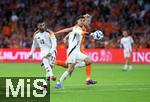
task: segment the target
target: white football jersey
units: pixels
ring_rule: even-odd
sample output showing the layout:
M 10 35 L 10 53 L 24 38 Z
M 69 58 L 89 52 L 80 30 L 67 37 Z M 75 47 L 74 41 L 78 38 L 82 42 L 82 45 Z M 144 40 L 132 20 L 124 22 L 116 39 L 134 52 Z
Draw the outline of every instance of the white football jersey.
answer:
M 131 36 L 126 36 L 128 37 L 124 37 L 121 39 L 121 43 L 123 46 L 124 50 L 128 51 L 132 51 L 132 43 L 134 42 Z
M 67 55 L 69 55 L 72 51 L 77 50 L 75 51 L 80 51 L 80 48 L 82 44 L 83 35 L 82 30 L 83 29 L 78 26 L 75 26 L 72 31 L 72 32 L 69 33 L 68 46 Z
M 36 47 L 38 46 L 39 47 L 41 52 L 41 56 L 42 58 L 48 54 L 48 53 L 52 53 L 56 51 L 56 39 L 54 35 L 53 38 L 51 35 L 50 37 L 50 32 L 46 30 L 43 32 L 36 32 L 34 36 L 33 42 L 33 46 Z M 54 42 L 55 44 L 52 44 L 52 39 L 55 39 Z M 54 51 L 51 51 L 52 50 Z

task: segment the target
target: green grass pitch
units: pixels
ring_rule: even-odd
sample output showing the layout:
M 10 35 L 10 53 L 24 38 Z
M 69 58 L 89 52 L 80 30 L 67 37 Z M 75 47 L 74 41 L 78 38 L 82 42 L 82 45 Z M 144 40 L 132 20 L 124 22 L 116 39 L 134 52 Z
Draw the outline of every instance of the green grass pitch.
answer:
M 98 81 L 97 85 L 89 86 L 85 85 L 85 78 L 86 80 L 85 72 L 85 68 L 81 68 L 75 69 L 75 70 L 71 77 L 67 77 L 69 78 L 63 83 L 64 89 L 58 90 L 60 89 L 55 89 L 54 86 L 55 82 L 51 82 L 51 94 L 50 98 L 51 102 L 150 102 L 150 65 L 136 65 L 138 64 L 133 65 L 133 70 L 131 71 L 125 72 L 120 69 L 124 66 L 123 65 L 115 64 L 96 64 L 92 65 L 92 78 Z M 45 72 L 44 68 L 41 68 L 39 63 L 34 63 L 36 64 L 30 63 L 21 63 L 23 64 L 17 63 L 0 63 L 0 77 L 32 77 L 37 76 L 41 77 L 45 76 Z M 65 70 L 61 67 L 55 66 L 54 70 L 53 68 L 54 73 L 57 77 L 57 79 L 59 79 L 61 75 Z

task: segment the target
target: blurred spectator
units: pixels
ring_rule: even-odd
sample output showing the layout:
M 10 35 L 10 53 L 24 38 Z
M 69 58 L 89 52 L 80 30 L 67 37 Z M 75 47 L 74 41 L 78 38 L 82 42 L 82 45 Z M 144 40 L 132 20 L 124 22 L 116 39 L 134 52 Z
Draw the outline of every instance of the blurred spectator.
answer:
M 83 14 L 88 13 L 92 15 L 92 22 L 90 31 L 94 31 L 98 29 L 102 30 L 105 34 L 105 38 L 101 41 L 94 41 L 93 39 L 87 38 L 85 44 L 85 48 L 119 48 L 119 41 L 122 35 L 120 30 L 125 27 L 129 29 L 130 35 L 134 37 L 135 43 L 135 47 L 142 48 L 150 48 L 150 4 L 149 0 L 0 0 L 0 20 L 1 18 L 0 27 L 0 47 L 5 48 L 15 48 L 30 47 L 32 43 L 32 37 L 35 30 L 36 32 L 36 21 L 40 18 L 44 17 L 48 27 L 49 28 L 55 31 L 68 27 L 73 26 L 76 22 L 78 16 Z M 63 43 L 63 38 L 66 34 L 57 35 L 58 43 L 58 47 L 64 48 L 65 46 Z
M 10 37 L 11 29 L 9 25 L 8 24 L 4 24 L 2 27 L 2 34 L 6 37 Z

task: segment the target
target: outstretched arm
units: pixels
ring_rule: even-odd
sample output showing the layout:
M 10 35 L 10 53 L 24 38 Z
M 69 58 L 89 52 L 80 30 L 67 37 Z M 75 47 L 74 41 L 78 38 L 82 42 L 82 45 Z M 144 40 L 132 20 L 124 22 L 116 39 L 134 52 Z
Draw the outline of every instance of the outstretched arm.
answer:
M 66 28 L 58 31 L 54 33 L 57 34 L 70 32 L 73 30 L 73 27 L 69 27 L 71 28 Z
M 120 43 L 120 48 L 123 48 L 124 50 L 123 42 L 121 38 Z
M 34 52 L 37 45 L 37 43 L 34 35 L 33 40 L 33 41 L 31 49 L 29 54 L 29 58 L 32 58 L 32 56 Z
M 69 38 L 70 33 L 68 33 L 64 38 L 63 40 L 65 44 L 66 43 L 68 38 Z
M 50 54 L 54 53 L 56 50 L 57 44 L 57 40 L 54 34 L 55 33 L 51 31 L 50 34 L 49 38 L 50 38 L 52 45 L 51 43 L 52 46 L 50 52 Z

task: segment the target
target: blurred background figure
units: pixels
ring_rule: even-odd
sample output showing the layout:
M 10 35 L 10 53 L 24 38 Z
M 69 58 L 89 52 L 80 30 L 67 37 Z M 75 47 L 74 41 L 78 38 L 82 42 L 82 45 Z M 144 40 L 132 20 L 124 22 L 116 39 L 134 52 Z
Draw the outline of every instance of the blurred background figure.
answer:
M 0 21 L 1 19 L 0 26 L 0 47 L 3 48 L 25 48 L 23 47 L 29 48 L 32 43 L 32 38 L 33 34 L 36 29 L 36 25 L 35 23 L 38 18 L 44 17 L 48 27 L 54 31 L 57 31 L 63 28 L 69 27 L 75 24 L 78 16 L 84 14 L 89 13 L 92 17 L 91 31 L 95 30 L 100 29 L 105 33 L 105 37 L 103 42 L 95 41 L 91 39 L 87 38 L 89 43 L 85 43 L 84 48 L 119 48 L 119 43 L 122 36 L 121 31 L 122 28 L 127 27 L 131 36 L 132 36 L 135 41 L 134 47 L 141 48 L 150 48 L 150 4 L 148 0 L 110 0 L 0 0 Z M 65 35 L 62 34 L 57 36 L 58 40 L 58 47 L 65 47 L 62 39 Z

